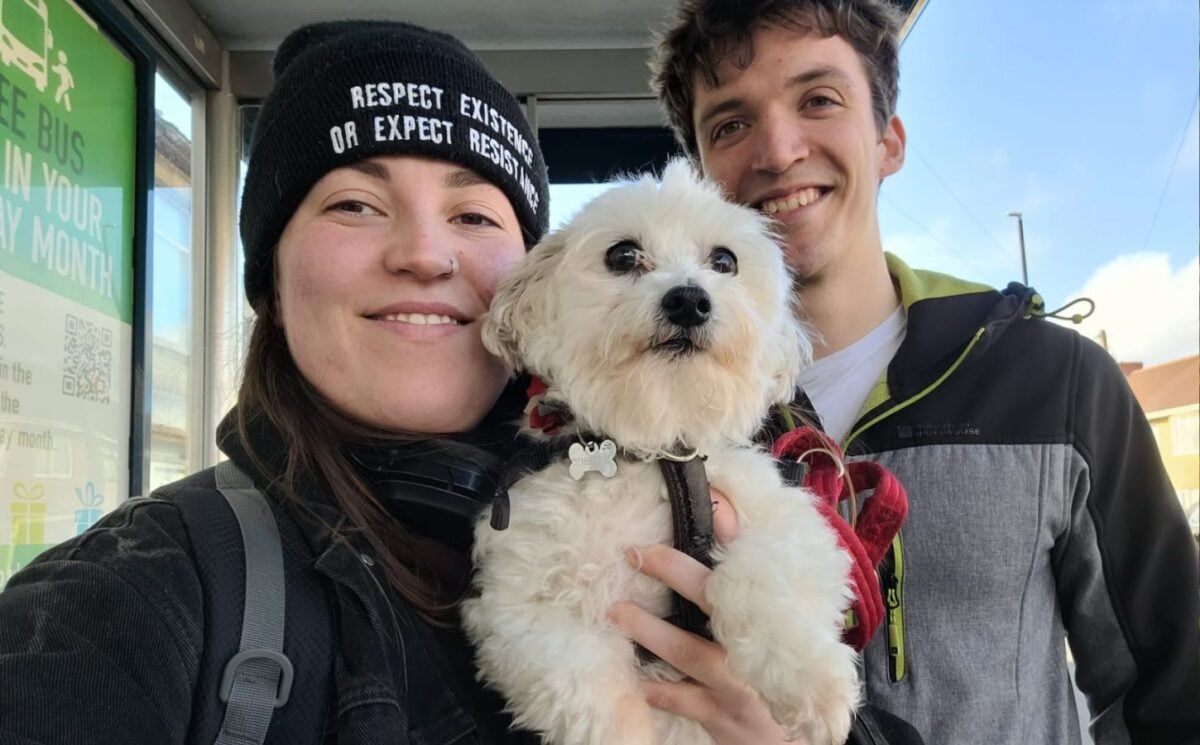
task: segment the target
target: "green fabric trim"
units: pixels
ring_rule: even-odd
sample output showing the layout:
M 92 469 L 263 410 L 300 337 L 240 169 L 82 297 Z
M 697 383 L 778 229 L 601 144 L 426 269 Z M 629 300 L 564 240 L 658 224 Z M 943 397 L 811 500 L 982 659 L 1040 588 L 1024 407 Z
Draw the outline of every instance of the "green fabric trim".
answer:
M 864 432 L 887 417 L 916 403 L 928 395 L 944 382 L 962 363 L 968 356 L 985 332 L 985 328 L 979 328 L 973 337 L 953 364 L 925 389 L 903 402 L 893 407 L 859 427 L 849 435 L 843 446 L 843 453 Z
M 887 382 L 887 368 L 885 368 L 879 380 L 874 384 L 858 414 L 855 421 L 858 421 L 869 412 L 874 410 L 890 400 L 891 394 Z
M 981 284 L 959 279 L 952 276 L 924 270 L 913 270 L 902 260 L 894 254 L 885 251 L 885 259 L 889 273 L 897 286 L 906 314 L 914 304 L 921 301 L 976 293 L 993 292 L 994 288 Z M 856 422 L 871 411 L 888 402 L 891 395 L 887 383 L 887 368 L 874 384 L 858 414 Z
M 979 293 L 994 292 L 993 287 L 960 279 L 952 276 L 925 270 L 913 270 L 897 256 L 885 251 L 885 258 L 889 273 L 897 284 L 902 304 L 907 312 L 914 303 L 926 300 Z

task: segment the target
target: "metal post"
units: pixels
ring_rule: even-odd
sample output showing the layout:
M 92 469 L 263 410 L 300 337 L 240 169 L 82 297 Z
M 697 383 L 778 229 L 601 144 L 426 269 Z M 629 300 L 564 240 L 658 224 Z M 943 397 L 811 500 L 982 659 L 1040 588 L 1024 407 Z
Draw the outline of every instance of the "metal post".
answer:
M 1025 242 L 1023 226 L 1023 220 L 1022 213 L 1018 212 L 1009 212 L 1008 216 L 1016 218 L 1018 224 L 1019 244 L 1023 283 L 1024 285 L 1029 286 L 1026 258 Z

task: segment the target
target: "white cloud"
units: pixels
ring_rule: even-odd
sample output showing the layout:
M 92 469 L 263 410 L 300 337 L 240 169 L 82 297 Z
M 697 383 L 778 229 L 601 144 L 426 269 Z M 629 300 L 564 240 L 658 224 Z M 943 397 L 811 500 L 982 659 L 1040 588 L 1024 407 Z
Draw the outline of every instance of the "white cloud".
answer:
M 1160 253 L 1134 253 L 1119 256 L 1097 269 L 1082 287 L 1067 297 L 1090 297 L 1096 304 L 1096 312 L 1076 328 L 1083 334 L 1098 341 L 1103 329 L 1111 353 L 1118 361 L 1138 361 L 1151 365 L 1198 353 L 1200 349 L 1200 257 L 1173 271 L 1167 255 Z

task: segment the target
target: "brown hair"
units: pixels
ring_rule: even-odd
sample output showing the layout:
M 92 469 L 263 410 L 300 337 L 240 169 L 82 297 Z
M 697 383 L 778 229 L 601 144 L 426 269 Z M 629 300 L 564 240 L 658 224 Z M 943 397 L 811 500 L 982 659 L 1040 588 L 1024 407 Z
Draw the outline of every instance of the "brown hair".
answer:
M 877 131 L 881 133 L 895 111 L 898 92 L 898 39 L 902 15 L 885 0 L 683 0 L 674 25 L 659 38 L 651 64 L 653 88 L 667 114 L 677 140 L 691 159 L 699 158 L 693 121 L 694 89 L 698 73 L 709 87 L 718 85 L 717 68 L 728 57 L 739 70 L 751 66 L 754 57 L 753 34 L 763 26 L 780 26 L 804 34 L 815 33 L 824 37 L 841 36 L 855 49 L 866 71 L 872 94 L 872 104 Z
M 238 396 L 236 420 L 240 440 L 255 468 L 271 480 L 272 492 L 289 501 L 298 514 L 315 517 L 302 496 L 303 481 L 313 479 L 326 491 L 345 519 L 337 526 L 325 526 L 332 531 L 357 533 L 369 544 L 392 588 L 431 622 L 440 625 L 451 625 L 465 587 L 448 587 L 422 558 L 430 543 L 406 530 L 401 522 L 392 516 L 346 457 L 343 448 L 348 443 L 358 441 L 386 441 L 411 442 L 415 436 L 383 432 L 345 417 L 315 389 L 297 368 L 288 347 L 274 298 L 259 301 Z M 282 462 L 273 461 L 265 452 L 255 450 L 252 418 L 263 415 L 282 440 L 285 449 Z

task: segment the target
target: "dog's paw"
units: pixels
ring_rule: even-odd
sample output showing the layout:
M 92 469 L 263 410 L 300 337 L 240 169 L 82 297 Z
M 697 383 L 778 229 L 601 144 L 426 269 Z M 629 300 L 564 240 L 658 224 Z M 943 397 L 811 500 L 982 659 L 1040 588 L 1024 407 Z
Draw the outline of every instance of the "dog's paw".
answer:
M 808 645 L 794 644 L 789 647 L 774 645 L 768 650 L 756 643 L 740 644 L 736 641 L 727 645 L 731 669 L 763 698 L 772 716 L 790 737 L 814 745 L 840 745 L 848 735 L 853 715 L 860 702 L 860 687 L 856 655 L 850 647 L 832 639 L 819 644 L 810 636 Z
M 826 669 L 826 674 L 793 674 L 789 683 L 779 680 L 780 685 L 763 685 L 757 689 L 767 705 L 770 713 L 791 739 L 802 741 L 811 745 L 842 745 L 850 733 L 851 722 L 860 702 L 857 668 L 852 665 L 836 674 L 831 667 Z
M 841 745 L 848 737 L 854 713 L 859 703 L 857 677 L 850 679 L 829 679 L 824 686 L 813 689 L 807 698 L 784 700 L 772 700 L 764 695 L 773 718 L 783 727 L 789 739 L 813 745 Z

